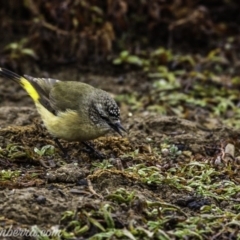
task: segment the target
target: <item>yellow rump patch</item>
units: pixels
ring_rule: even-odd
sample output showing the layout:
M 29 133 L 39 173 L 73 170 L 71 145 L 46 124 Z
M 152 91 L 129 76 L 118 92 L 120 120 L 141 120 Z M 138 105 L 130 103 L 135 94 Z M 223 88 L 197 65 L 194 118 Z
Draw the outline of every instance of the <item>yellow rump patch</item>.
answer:
M 34 102 L 38 102 L 39 98 L 40 98 L 39 95 L 33 86 L 28 80 L 23 77 L 21 77 L 20 80 L 20 82 L 22 86 L 27 92 L 33 100 Z

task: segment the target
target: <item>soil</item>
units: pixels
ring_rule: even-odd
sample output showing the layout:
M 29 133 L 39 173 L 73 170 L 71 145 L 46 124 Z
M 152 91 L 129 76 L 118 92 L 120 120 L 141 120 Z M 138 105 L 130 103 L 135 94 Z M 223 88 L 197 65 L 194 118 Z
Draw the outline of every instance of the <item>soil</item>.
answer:
M 90 152 L 80 143 L 69 143 L 61 141 L 68 154 L 68 158 L 64 159 L 61 152 L 55 144 L 53 139 L 46 131 L 31 100 L 21 88 L 15 84 L 4 79 L 0 79 L 0 98 L 1 102 L 0 113 L 0 148 L 5 149 L 9 146 L 19 146 L 12 159 L 2 153 L 0 159 L 0 170 L 20 170 L 21 174 L 16 181 L 2 181 L 0 187 L 1 225 L 13 225 L 18 227 L 25 228 L 35 225 L 46 228 L 61 224 L 63 213 L 68 210 L 75 210 L 81 207 L 90 208 L 97 208 L 102 204 L 108 201 L 107 196 L 121 188 L 133 191 L 138 195 L 139 199 L 158 200 L 177 205 L 188 214 L 194 214 L 195 209 L 188 207 L 187 203 L 191 197 L 191 202 L 198 202 L 202 200 L 189 195 L 188 191 L 181 191 L 167 185 L 153 186 L 145 184 L 133 175 L 129 175 L 121 170 L 136 164 L 143 163 L 151 165 L 158 160 L 158 165 L 161 170 L 167 169 L 178 162 L 162 158 L 161 163 L 154 151 L 160 144 L 167 139 L 169 143 L 173 143 L 184 151 L 189 151 L 199 156 L 200 162 L 206 156 L 215 154 L 214 146 L 223 139 L 238 137 L 239 133 L 220 124 L 214 125 L 210 131 L 196 123 L 173 116 L 169 117 L 146 111 L 137 111 L 131 113 L 129 107 L 121 104 L 122 122 L 128 133 L 123 138 L 115 135 L 111 135 L 97 139 L 92 142 L 97 150 L 106 156 L 114 167 L 110 169 L 101 168 L 93 170 L 94 164 L 101 164 L 102 160 Z M 123 76 L 110 77 L 87 74 L 81 76 L 80 80 L 109 91 L 115 95 L 124 93 L 139 92 L 143 94 L 151 86 L 145 79 L 136 73 L 130 73 Z M 35 147 L 40 148 L 46 145 L 55 145 L 55 154 L 48 156 L 40 156 L 33 151 Z M 118 209 L 123 212 L 119 218 L 119 225 L 129 220 L 129 209 Z M 69 73 L 65 72 L 64 74 L 52 75 L 52 77 L 63 79 Z M 128 154 L 139 150 L 137 157 L 133 157 Z M 181 158 L 176 161 L 185 161 Z

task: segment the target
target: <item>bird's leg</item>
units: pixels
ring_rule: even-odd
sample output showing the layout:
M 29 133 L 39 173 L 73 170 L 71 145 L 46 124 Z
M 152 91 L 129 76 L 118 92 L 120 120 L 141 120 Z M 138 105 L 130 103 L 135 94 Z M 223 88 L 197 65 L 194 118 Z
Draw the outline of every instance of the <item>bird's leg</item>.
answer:
M 63 155 L 64 158 L 68 158 L 69 157 L 67 151 L 62 145 L 57 138 L 54 138 L 54 140 L 57 145 L 61 151 L 62 151 Z
M 86 142 L 81 142 L 86 148 L 87 151 L 90 152 L 94 153 L 96 156 L 97 157 L 101 159 L 104 159 L 105 157 L 105 155 L 100 152 L 96 150 L 92 144 L 85 141 Z
M 90 143 L 86 142 L 82 142 L 84 146 L 85 146 L 87 151 L 91 153 L 94 153 L 96 156 L 97 157 L 101 159 L 104 159 L 105 158 L 104 154 L 103 154 L 95 149 L 93 145 Z M 65 158 L 69 158 L 69 156 L 66 149 L 65 149 L 59 141 L 58 138 L 54 138 L 54 140 L 60 150 L 62 151 L 64 159 Z

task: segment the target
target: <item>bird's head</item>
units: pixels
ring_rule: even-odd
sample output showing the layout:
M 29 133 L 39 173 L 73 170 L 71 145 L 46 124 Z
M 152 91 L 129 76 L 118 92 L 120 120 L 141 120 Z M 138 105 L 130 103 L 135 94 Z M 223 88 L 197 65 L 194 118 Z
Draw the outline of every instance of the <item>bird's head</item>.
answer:
M 122 131 L 126 131 L 121 124 L 120 119 L 120 110 L 114 99 L 106 92 L 102 91 L 101 90 L 94 99 L 91 105 L 90 118 L 94 123 L 95 124 L 100 126 L 109 130 L 113 130 L 122 136 Z

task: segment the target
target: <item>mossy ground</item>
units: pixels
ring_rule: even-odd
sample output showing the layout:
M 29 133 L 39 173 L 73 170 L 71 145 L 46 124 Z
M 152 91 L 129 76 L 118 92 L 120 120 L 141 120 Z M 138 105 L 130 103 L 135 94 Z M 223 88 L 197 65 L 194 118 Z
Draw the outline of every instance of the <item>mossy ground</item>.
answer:
M 88 74 L 80 79 L 114 93 L 121 106 L 123 124 L 129 131 L 123 138 L 116 136 L 106 136 L 93 141 L 95 148 L 106 156 L 103 160 L 90 153 L 81 144 L 61 142 L 68 152 L 69 158 L 64 159 L 52 138 L 43 127 L 34 107 L 30 100 L 19 87 L 1 78 L 0 139 L 0 184 L 1 226 L 6 229 L 10 224 L 16 228 L 32 228 L 35 224 L 40 229 L 60 228 L 63 239 L 239 239 L 240 221 L 240 184 L 239 170 L 240 166 L 239 139 L 240 131 L 223 124 L 224 118 L 211 116 L 210 109 L 192 105 L 185 119 L 174 114 L 167 116 L 159 112 L 159 108 L 172 106 L 168 99 L 165 103 L 159 103 L 159 91 L 151 87 L 153 82 L 139 73 L 127 73 L 119 77 L 106 77 Z M 177 108 L 186 105 L 176 102 Z M 55 77 L 61 79 L 61 74 Z

